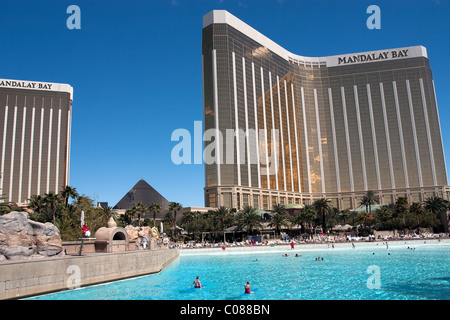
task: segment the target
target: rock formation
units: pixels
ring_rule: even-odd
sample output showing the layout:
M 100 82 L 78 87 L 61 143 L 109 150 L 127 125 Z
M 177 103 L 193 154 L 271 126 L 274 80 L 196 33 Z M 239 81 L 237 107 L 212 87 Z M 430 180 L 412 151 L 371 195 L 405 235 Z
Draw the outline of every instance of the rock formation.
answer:
M 130 241 L 135 240 L 136 240 L 140 241 L 144 235 L 146 235 L 148 239 L 150 235 L 150 227 L 146 226 L 142 227 L 134 227 L 130 225 L 129 225 L 125 227 L 125 231 L 126 230 Z
M 160 238 L 160 234 L 157 228 L 155 227 L 144 226 L 142 227 L 134 227 L 130 225 L 129 225 L 125 227 L 126 231 L 130 240 L 138 240 L 140 241 L 145 234 L 149 239 L 152 238 L 158 239 Z
M 0 260 L 36 259 L 63 255 L 62 241 L 58 228 L 51 223 L 41 223 L 28 219 L 28 213 L 13 211 L 0 217 Z

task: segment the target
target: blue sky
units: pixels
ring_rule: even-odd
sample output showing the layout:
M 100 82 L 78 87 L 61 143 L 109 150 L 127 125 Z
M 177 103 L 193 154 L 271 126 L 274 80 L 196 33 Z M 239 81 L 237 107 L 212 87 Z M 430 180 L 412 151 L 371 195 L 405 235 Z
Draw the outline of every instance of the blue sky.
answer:
M 450 49 L 450 1 L 365 1 L 233 0 L 116 0 L 108 1 L 90 0 L 14 1 L 2 0 L 0 8 L 0 78 L 68 83 L 74 87 L 70 180 L 70 185 L 97 201 L 107 201 L 112 207 L 142 177 L 170 201 L 180 202 L 183 206 L 203 206 L 204 168 L 202 164 L 176 165 L 171 162 L 171 150 L 177 143 L 170 140 L 174 129 L 184 128 L 193 133 L 194 121 L 202 120 L 201 41 L 203 15 L 214 9 L 225 9 L 291 52 L 306 56 L 323 56 L 418 45 L 426 46 L 435 82 L 446 158 L 450 160 L 450 128 L 445 123 L 450 117 L 449 63 Z M 381 30 L 369 30 L 366 26 L 367 6 L 377 4 L 381 10 Z M 67 7 L 73 4 L 81 8 L 81 30 L 70 30 L 66 27 Z

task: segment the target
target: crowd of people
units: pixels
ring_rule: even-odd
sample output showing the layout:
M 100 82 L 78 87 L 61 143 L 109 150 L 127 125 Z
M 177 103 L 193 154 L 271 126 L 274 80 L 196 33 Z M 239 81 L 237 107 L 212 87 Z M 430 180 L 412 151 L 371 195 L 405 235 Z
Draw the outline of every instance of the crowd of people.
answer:
M 378 241 L 384 241 L 407 240 L 434 239 L 448 238 L 448 235 L 444 234 L 434 234 L 431 233 L 427 234 L 385 235 L 377 235 L 379 236 L 372 235 L 365 237 L 357 237 L 348 235 L 344 236 L 329 236 L 321 235 L 310 238 L 294 237 L 293 238 L 285 237 L 281 239 L 272 239 L 259 242 L 253 239 L 249 240 L 228 242 L 213 242 L 207 241 L 201 242 L 191 241 L 183 244 L 179 243 L 171 245 L 171 248 L 185 249 L 202 248 L 216 248 L 237 247 L 268 246 L 290 245 L 292 250 L 295 244 L 328 244 L 329 247 L 334 247 L 335 243 L 373 242 Z

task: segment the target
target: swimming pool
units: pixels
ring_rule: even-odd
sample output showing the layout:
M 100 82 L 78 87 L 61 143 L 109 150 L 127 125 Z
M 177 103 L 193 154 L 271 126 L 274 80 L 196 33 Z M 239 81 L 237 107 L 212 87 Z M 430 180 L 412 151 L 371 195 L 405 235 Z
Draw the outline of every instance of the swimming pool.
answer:
M 297 245 L 293 251 L 287 246 L 243 248 L 235 249 L 215 249 L 181 250 L 179 258 L 160 273 L 126 280 L 34 297 L 29 299 L 56 300 L 254 300 L 433 300 L 450 300 L 450 240 L 428 240 L 426 241 L 389 242 L 388 248 L 382 242 L 372 243 L 355 243 L 355 248 L 349 243 L 335 244 L 334 248 L 325 244 L 305 245 Z M 201 289 L 188 288 L 197 275 L 205 287 Z M 254 294 L 244 295 L 244 283 L 250 282 L 251 290 L 258 289 Z M 322 261 L 315 260 L 317 256 L 323 257 Z

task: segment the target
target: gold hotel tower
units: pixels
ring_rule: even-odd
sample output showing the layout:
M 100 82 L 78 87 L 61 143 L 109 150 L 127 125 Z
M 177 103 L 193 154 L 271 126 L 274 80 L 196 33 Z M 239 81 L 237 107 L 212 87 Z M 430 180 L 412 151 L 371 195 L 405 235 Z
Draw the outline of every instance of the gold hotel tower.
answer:
M 226 11 L 214 10 L 204 16 L 202 50 L 204 117 L 204 130 L 215 130 L 223 135 L 223 140 L 205 139 L 205 149 L 212 150 L 216 161 L 205 164 L 205 206 L 210 207 L 225 206 L 240 209 L 246 205 L 269 210 L 275 203 L 288 204 L 309 204 L 317 198 L 328 198 L 339 210 L 358 207 L 362 195 L 368 190 L 377 191 L 381 204 L 391 203 L 399 196 L 406 196 L 411 201 L 422 201 L 433 194 L 449 200 L 449 192 L 440 125 L 433 79 L 425 47 L 417 46 L 324 57 L 304 57 L 291 53 Z M 225 139 L 227 129 L 238 133 L 231 139 Z M 276 170 L 267 170 L 266 164 L 275 165 Z M 278 138 L 270 132 L 278 132 Z
M 67 84 L 6 79 L 0 79 L 0 192 L 5 199 L 0 200 L 24 205 L 31 196 L 52 192 L 57 193 L 65 186 L 69 184 L 71 118 L 72 109 L 73 88 Z

